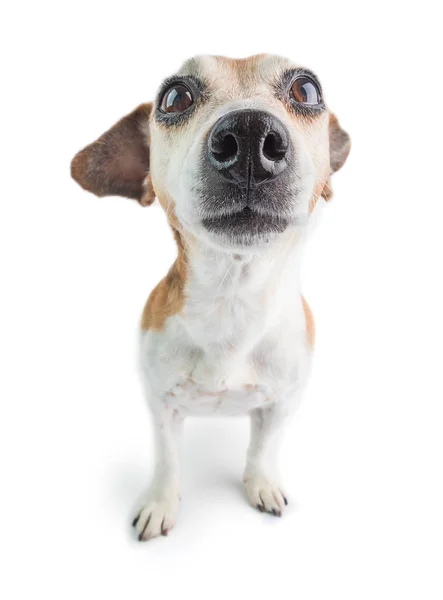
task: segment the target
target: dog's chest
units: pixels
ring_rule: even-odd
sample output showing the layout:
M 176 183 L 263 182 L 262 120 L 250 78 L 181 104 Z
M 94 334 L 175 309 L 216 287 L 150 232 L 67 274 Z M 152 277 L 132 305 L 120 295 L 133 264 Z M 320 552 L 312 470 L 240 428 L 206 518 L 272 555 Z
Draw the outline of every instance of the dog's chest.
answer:
M 268 286 L 259 285 L 262 271 L 256 274 L 235 266 L 211 282 L 211 274 L 207 273 L 196 282 L 191 279 L 187 287 L 187 297 L 181 314 L 171 318 L 162 332 L 146 334 L 144 345 L 146 359 L 145 366 L 151 386 L 157 395 L 172 408 L 186 414 L 224 414 L 228 415 L 245 414 L 256 408 L 284 399 L 298 383 L 306 354 L 304 334 L 301 330 L 302 312 L 299 292 L 291 286 L 277 289 L 268 273 Z
M 209 415 L 209 414 L 234 415 L 243 414 L 277 400 L 278 383 L 274 378 L 269 376 L 269 369 L 276 359 L 273 352 L 266 352 L 266 364 L 260 365 L 255 359 L 256 351 L 247 352 L 238 350 L 237 347 L 214 344 L 204 350 L 200 349 L 194 353 L 187 370 L 165 394 L 166 401 L 177 406 L 183 413 Z
M 240 386 L 223 388 L 218 390 L 211 390 L 191 377 L 174 386 L 170 391 L 165 394 L 165 402 L 172 407 L 177 409 L 181 414 L 206 415 L 240 415 L 270 403 L 275 399 L 275 395 L 271 387 L 251 384 L 244 384 Z
M 185 414 L 208 415 L 214 414 L 233 415 L 245 414 L 256 408 L 262 407 L 283 399 L 287 393 L 296 383 L 300 374 L 301 354 L 297 352 L 296 341 L 292 335 L 292 352 L 289 353 L 284 333 L 279 331 L 258 340 L 253 337 L 240 337 L 236 340 L 230 336 L 220 342 L 206 343 L 203 348 L 184 346 L 181 351 L 182 363 L 178 376 L 164 392 L 165 402 Z M 250 323 L 251 328 L 254 332 L 256 324 Z

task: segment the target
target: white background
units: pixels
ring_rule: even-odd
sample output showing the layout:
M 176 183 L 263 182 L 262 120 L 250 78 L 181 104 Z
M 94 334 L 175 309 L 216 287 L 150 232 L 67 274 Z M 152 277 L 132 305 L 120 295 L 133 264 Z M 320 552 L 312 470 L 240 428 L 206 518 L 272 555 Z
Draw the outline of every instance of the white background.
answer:
M 443 505 L 442 262 L 443 256 L 441 31 L 435 2 L 355 2 L 148 2 L 89 2 L 16 2 L 3 5 L 0 23 L 2 82 L 0 121 L 1 183 L 1 318 L 0 493 L 1 596 L 6 599 L 232 598 L 364 599 L 441 599 L 443 595 Z M 141 545 L 132 538 L 130 524 L 138 500 L 148 484 L 153 464 L 150 423 L 138 380 L 136 352 L 138 320 L 147 295 L 172 262 L 176 251 L 160 207 L 143 208 L 122 198 L 98 199 L 82 191 L 68 176 L 72 156 L 140 102 L 151 100 L 161 80 L 194 53 L 215 53 L 238 57 L 266 51 L 285 55 L 319 73 L 328 103 L 351 135 L 354 144 L 347 164 L 334 178 L 335 198 L 314 219 L 318 222 L 304 260 L 304 292 L 314 312 L 318 329 L 314 372 L 302 406 L 287 433 L 281 464 L 291 505 L 280 521 L 252 510 L 245 501 L 240 483 L 247 440 L 247 420 L 189 420 L 186 433 L 183 499 L 178 525 L 169 536 Z

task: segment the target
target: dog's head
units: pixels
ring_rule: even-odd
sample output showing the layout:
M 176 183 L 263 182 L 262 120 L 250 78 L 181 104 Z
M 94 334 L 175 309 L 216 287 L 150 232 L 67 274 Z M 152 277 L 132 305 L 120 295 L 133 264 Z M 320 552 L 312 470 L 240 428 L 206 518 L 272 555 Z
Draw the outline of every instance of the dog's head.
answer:
M 157 195 L 174 229 L 215 246 L 236 251 L 266 245 L 288 229 L 304 223 L 318 197 L 330 197 L 329 176 L 343 165 L 350 150 L 350 140 L 326 106 L 319 81 L 312 72 L 280 57 L 260 55 L 241 60 L 218 57 L 197 57 L 186 62 L 177 74 L 167 79 L 161 87 L 154 103 L 142 105 L 120 121 L 100 138 L 77 155 L 72 162 L 72 176 L 84 188 L 98 195 L 120 195 L 136 199 L 143 205 L 150 204 Z

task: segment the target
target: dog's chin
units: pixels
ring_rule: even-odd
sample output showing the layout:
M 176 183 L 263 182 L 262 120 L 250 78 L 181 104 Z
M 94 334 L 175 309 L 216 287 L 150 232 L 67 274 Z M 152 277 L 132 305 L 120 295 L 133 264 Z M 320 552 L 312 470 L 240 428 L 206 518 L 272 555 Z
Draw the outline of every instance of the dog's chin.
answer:
M 290 226 L 290 222 L 288 218 L 277 216 L 263 215 L 247 207 L 241 211 L 230 215 L 207 216 L 202 220 L 197 235 L 204 238 L 211 245 L 228 251 L 245 252 L 255 251 L 269 246 L 279 238 Z

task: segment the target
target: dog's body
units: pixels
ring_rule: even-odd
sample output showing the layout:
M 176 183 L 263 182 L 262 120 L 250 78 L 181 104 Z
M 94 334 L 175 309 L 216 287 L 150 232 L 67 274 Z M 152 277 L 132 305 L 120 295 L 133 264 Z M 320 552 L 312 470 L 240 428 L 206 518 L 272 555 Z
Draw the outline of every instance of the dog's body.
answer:
M 188 259 L 191 273 L 186 282 L 185 302 L 179 314 L 170 317 L 162 330 L 148 329 L 142 333 L 142 365 L 150 386 L 160 398 L 168 393 L 168 404 L 183 414 L 242 414 L 273 401 L 280 403 L 299 388 L 307 372 L 312 342 L 311 317 L 306 318 L 308 308 L 301 298 L 299 279 L 299 251 L 291 247 L 292 233 L 285 253 L 279 248 L 259 256 L 235 257 L 216 251 L 190 253 Z
M 152 203 L 155 194 L 167 213 L 178 245 L 178 257 L 167 276 L 151 294 L 142 316 L 141 359 L 147 396 L 153 413 L 157 443 L 157 468 L 147 500 L 134 522 L 141 540 L 164 534 L 174 525 L 179 503 L 179 437 L 185 415 L 251 415 L 251 438 L 244 478 L 249 502 L 261 510 L 280 516 L 287 501 L 277 476 L 276 449 L 284 422 L 297 405 L 309 373 L 314 337 L 313 318 L 300 290 L 300 255 L 309 215 L 319 196 L 329 198 L 329 175 L 343 164 L 349 150 L 349 139 L 324 106 L 315 76 L 278 57 L 261 56 L 241 61 L 210 57 L 188 60 L 179 75 L 167 82 L 158 98 L 156 111 L 144 104 L 74 158 L 72 175 L 87 189 L 100 195 L 118 194 L 136 198 L 143 204 Z M 292 90 L 288 98 L 284 96 L 287 85 Z

